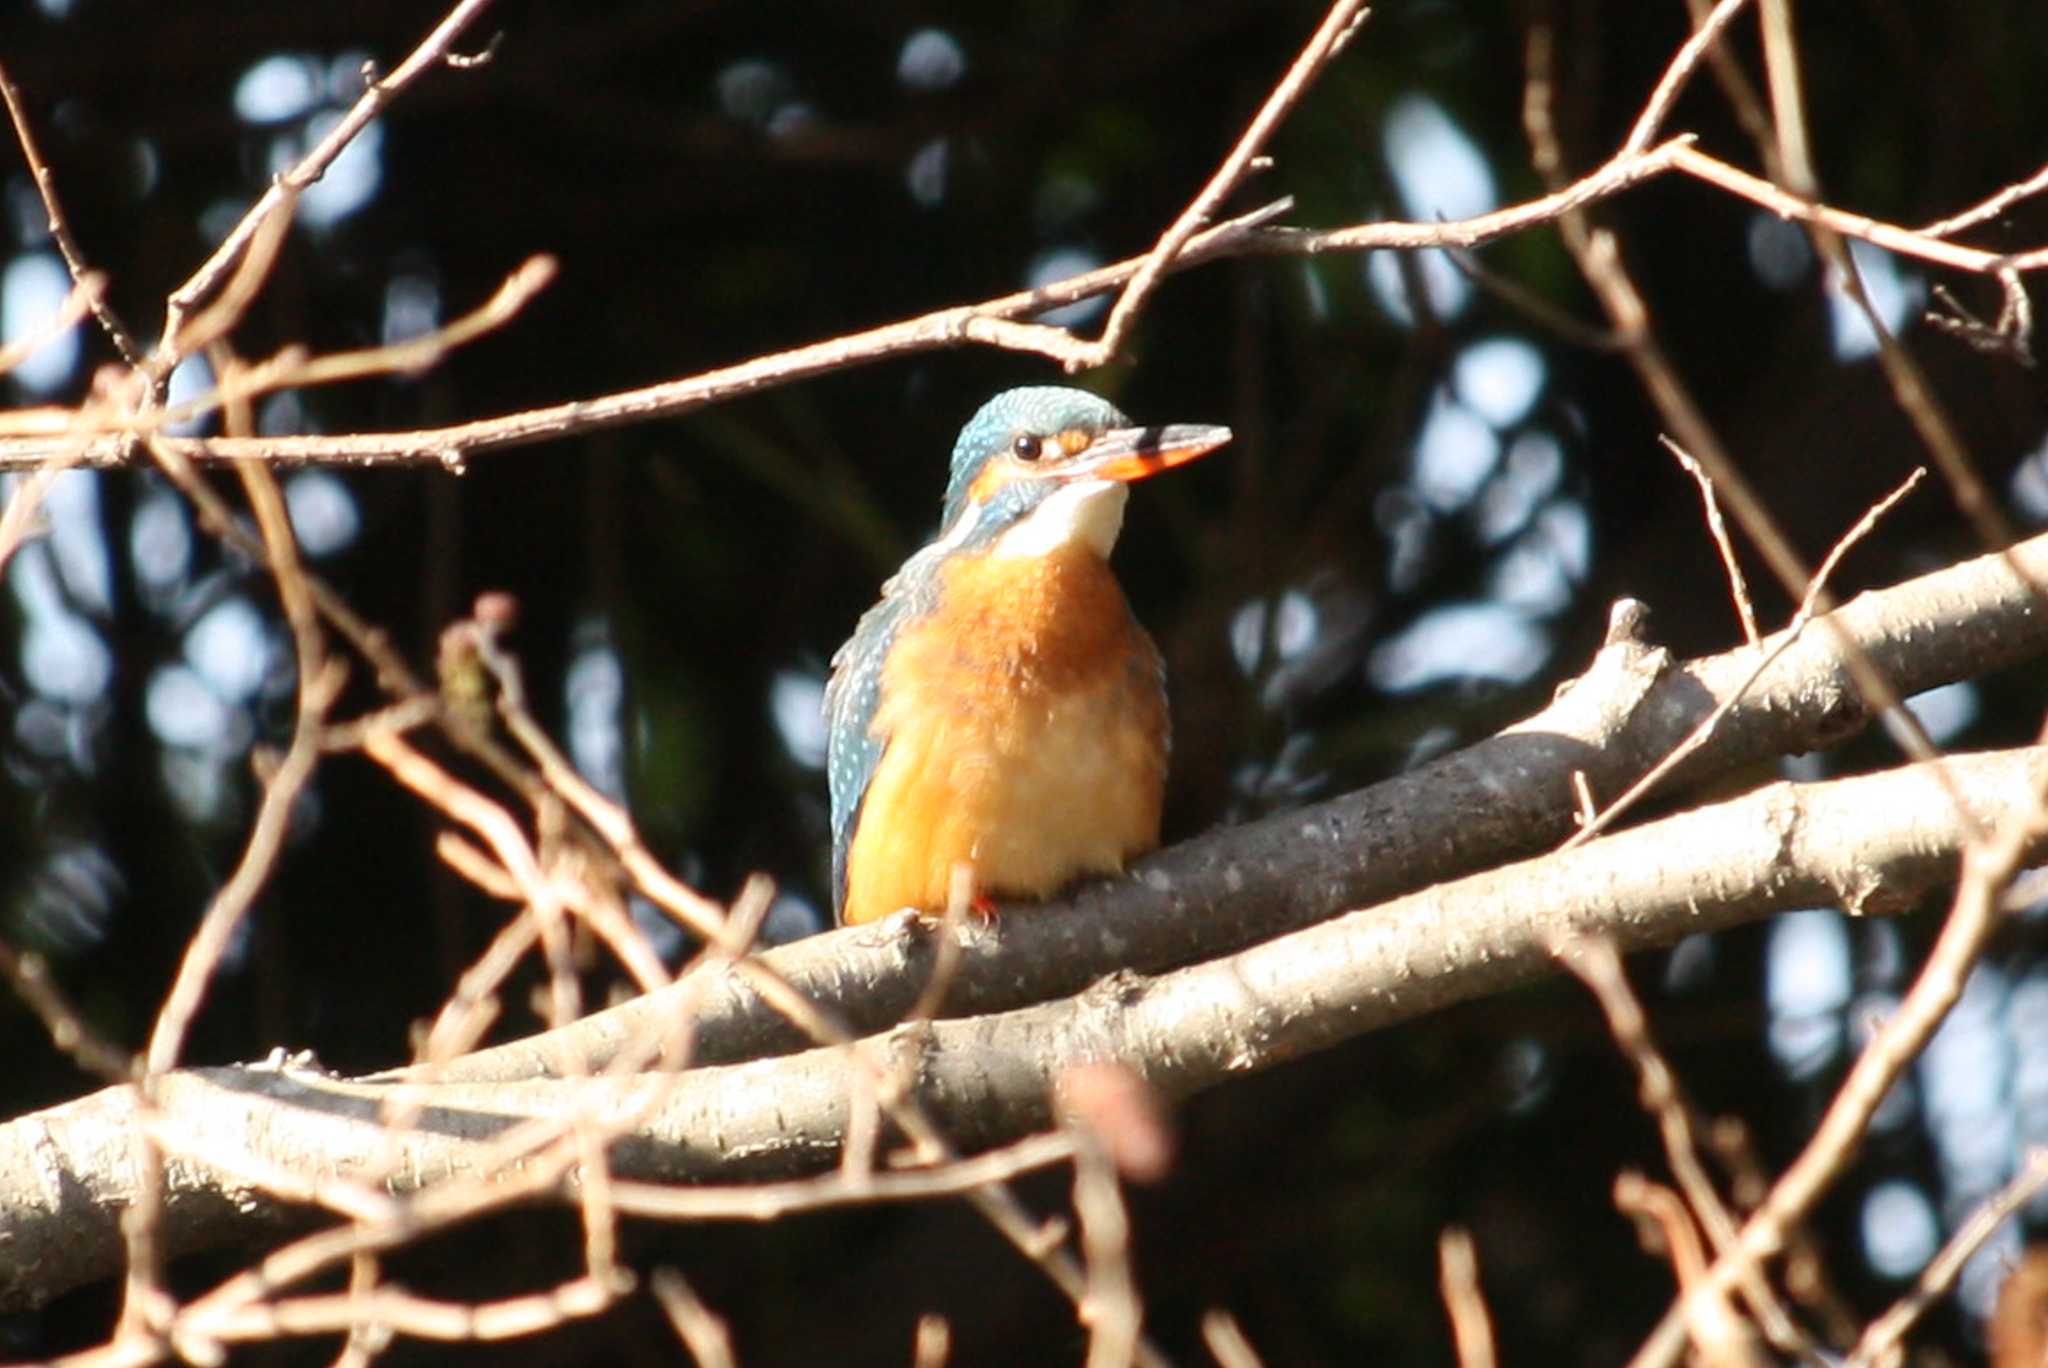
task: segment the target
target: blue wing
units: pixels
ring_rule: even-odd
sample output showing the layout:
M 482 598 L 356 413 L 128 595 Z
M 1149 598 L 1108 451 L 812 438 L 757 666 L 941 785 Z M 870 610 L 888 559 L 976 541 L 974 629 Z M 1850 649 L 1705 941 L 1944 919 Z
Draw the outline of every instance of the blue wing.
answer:
M 888 742 L 871 730 L 880 699 L 883 672 L 891 648 L 902 626 L 930 608 L 932 569 L 944 552 L 934 545 L 918 553 L 883 586 L 881 599 L 863 615 L 853 634 L 834 655 L 824 698 L 828 736 L 827 770 L 830 795 L 832 850 L 832 895 L 835 918 L 842 912 L 847 888 L 847 860 L 867 790 Z

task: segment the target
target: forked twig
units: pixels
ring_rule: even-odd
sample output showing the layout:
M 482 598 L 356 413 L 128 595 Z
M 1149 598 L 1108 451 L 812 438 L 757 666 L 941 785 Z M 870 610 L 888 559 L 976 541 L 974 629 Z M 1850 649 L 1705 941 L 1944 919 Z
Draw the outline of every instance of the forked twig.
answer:
M 1796 644 L 1824 601 L 1827 582 L 1846 553 L 1875 527 L 1876 523 L 1919 484 L 1928 472 L 1919 467 L 1898 487 L 1867 511 L 1835 544 L 1816 571 L 1791 621 L 1745 679 L 1674 748 L 1594 818 L 1583 823 L 1559 849 L 1568 850 L 1580 846 L 1605 830 L 1710 739 L 1723 721 L 1778 659 Z
M 368 82 L 361 96 L 300 161 L 277 178 L 201 266 L 169 296 L 161 342 L 145 363 L 156 378 L 167 376 L 184 354 L 178 350 L 190 312 L 210 297 L 236 265 L 264 225 L 288 203 L 320 179 L 348 144 L 413 81 L 443 60 L 456 38 L 489 4 L 491 0 L 461 0 L 388 76 Z
M 1150 293 L 1174 258 L 1209 221 L 1249 172 L 1267 141 L 1323 67 L 1344 47 L 1369 14 L 1361 0 L 1336 0 L 1301 53 L 1276 85 L 1215 174 L 1167 230 L 1126 285 L 1109 316 L 1100 338 L 1068 360 L 1070 371 L 1107 363 L 1120 352 L 1124 338 Z

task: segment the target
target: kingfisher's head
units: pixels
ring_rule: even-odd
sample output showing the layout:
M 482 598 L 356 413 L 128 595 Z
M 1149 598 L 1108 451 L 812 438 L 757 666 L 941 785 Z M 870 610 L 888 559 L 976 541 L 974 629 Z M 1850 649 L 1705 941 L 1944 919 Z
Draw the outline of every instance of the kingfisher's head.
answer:
M 1203 425 L 1134 426 L 1113 404 L 1084 390 L 1039 385 L 1008 390 L 989 401 L 965 425 L 954 447 L 941 538 L 960 547 L 989 547 L 999 553 L 1042 554 L 1079 542 L 1106 556 L 1119 532 L 1128 483 L 1210 452 L 1231 439 L 1229 428 Z

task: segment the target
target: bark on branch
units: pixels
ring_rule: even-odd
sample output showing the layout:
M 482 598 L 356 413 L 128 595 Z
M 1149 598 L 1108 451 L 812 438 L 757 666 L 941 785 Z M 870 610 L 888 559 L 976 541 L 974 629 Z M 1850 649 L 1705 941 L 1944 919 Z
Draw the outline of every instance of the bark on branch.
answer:
M 1156 972 L 1213 957 L 1404 893 L 1551 848 L 1575 830 L 1575 771 L 1603 803 L 1626 790 L 1739 688 L 1781 638 L 1680 664 L 1624 632 L 1545 710 L 1491 738 L 1376 786 L 1184 843 L 1139 863 L 1130 878 L 1083 888 L 1065 898 L 960 934 L 961 959 L 942 1008 L 947 1015 L 983 1014 L 1063 996 L 1117 970 Z M 1855 638 L 1902 696 L 1985 673 L 2048 652 L 2048 613 L 2021 577 L 2048 579 L 2048 535 L 1854 599 L 1809 627 L 1723 718 L 1713 737 L 1666 782 L 1681 786 L 1751 763 L 1833 745 L 1869 722 L 1831 623 Z M 936 933 L 912 920 L 823 934 L 767 953 L 766 958 L 805 994 L 865 1033 L 902 1021 L 935 971 Z M 674 995 L 697 990 L 679 985 L 551 1032 L 466 1056 L 440 1076 L 482 1080 L 558 1076 L 600 1067 L 665 1016 Z M 729 979 L 705 992 L 692 1058 L 718 1064 L 803 1049 L 809 1041 L 742 983 Z
M 1946 784 L 1925 765 L 1823 784 L 1778 784 L 1572 850 L 1485 872 L 1303 930 L 1224 958 L 1157 976 L 1121 972 L 1070 998 L 982 1017 L 906 1025 L 855 1046 L 882 1061 L 962 1147 L 985 1146 L 1047 1126 L 1053 1081 L 1079 1063 L 1118 1060 L 1176 1098 L 1445 1005 L 1500 990 L 1550 971 L 1553 947 L 1571 933 L 1602 933 L 1627 951 L 1817 903 L 1894 910 L 1950 877 L 1973 830 L 2031 812 L 2048 777 L 2048 747 L 1950 758 Z M 834 1165 L 864 1097 L 844 1048 L 819 1050 L 677 1074 L 493 1082 L 349 1081 L 273 1066 L 189 1070 L 162 1079 L 157 1116 L 146 1120 L 131 1088 L 116 1088 L 0 1127 L 0 1310 L 27 1307 L 120 1267 L 119 1213 L 134 1194 L 132 1134 L 145 1122 L 168 1151 L 163 1236 L 172 1251 L 244 1238 L 287 1215 L 289 1198 L 353 1210 L 365 1197 L 337 1195 L 353 1177 L 392 1174 L 396 1191 L 501 1179 L 505 1135 L 528 1121 L 544 1127 L 649 1109 L 611 1156 L 618 1176 L 665 1181 L 761 1181 Z M 393 1104 L 423 1107 L 416 1128 L 393 1134 L 378 1119 Z M 1950 784 L 1969 796 L 1967 815 L 1952 801 Z

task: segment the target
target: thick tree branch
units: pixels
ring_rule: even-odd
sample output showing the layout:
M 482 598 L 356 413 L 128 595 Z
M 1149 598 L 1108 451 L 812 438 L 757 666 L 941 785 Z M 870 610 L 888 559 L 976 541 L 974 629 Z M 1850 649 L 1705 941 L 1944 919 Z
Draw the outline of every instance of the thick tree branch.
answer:
M 1740 687 L 1781 638 L 1681 664 L 1624 634 L 1545 710 L 1488 740 L 1365 790 L 1190 841 L 1141 862 L 1128 879 L 1086 887 L 1063 899 L 959 932 L 960 957 L 943 1010 L 955 1015 L 1003 1010 L 1069 993 L 1119 968 L 1155 972 L 1221 954 L 1402 893 L 1546 849 L 1573 834 L 1576 773 L 1602 801 L 1624 792 Z M 1831 615 L 1905 696 L 2048 652 L 2048 615 L 2001 556 L 1984 556 L 1853 600 Z M 1711 740 L 1682 764 L 1668 781 L 1681 786 L 1756 761 L 1823 748 L 1857 731 L 1869 721 L 1833 633 L 1817 619 L 1722 719 Z M 861 1030 L 881 1030 L 906 1017 L 935 968 L 937 947 L 929 927 L 900 920 L 821 935 L 767 953 L 768 961 L 801 991 Z M 661 1017 L 681 987 L 645 997 L 547 1034 L 476 1053 L 446 1066 L 445 1078 L 513 1079 L 597 1068 Z M 705 992 L 692 1057 L 714 1064 L 804 1048 L 811 1042 L 742 984 L 730 978 Z M 2035 580 L 2048 573 L 2048 535 L 2009 552 Z
M 1115 1060 L 1175 1099 L 1438 1008 L 1551 973 L 1554 946 L 1573 933 L 1598 933 L 1633 951 L 1815 903 L 1896 910 L 1953 874 L 1974 828 L 2024 818 L 2048 777 L 2048 749 L 1950 758 L 1951 781 L 1971 796 L 1965 815 L 1925 765 L 1818 785 L 1779 784 L 1579 848 L 1472 876 L 1277 939 L 1239 954 L 1159 976 L 1118 974 L 1075 997 L 985 1017 L 907 1025 L 861 1045 L 906 1080 L 926 1112 L 964 1147 L 988 1146 L 1047 1126 L 1053 1082 L 1077 1065 Z M 163 1078 L 151 1131 L 167 1151 L 164 1243 L 172 1251 L 241 1237 L 287 1215 L 274 1190 L 366 1218 L 386 1201 L 351 1178 L 389 1172 L 399 1193 L 470 1181 L 488 1189 L 514 1127 L 648 1111 L 611 1155 L 615 1174 L 648 1181 L 759 1181 L 821 1170 L 836 1163 L 859 1097 L 844 1049 L 816 1049 L 784 1057 L 673 1074 L 428 1084 L 342 1080 L 270 1067 L 190 1070 Z M 117 1088 L 0 1126 L 0 1223 L 10 1254 L 0 1265 L 0 1308 L 28 1306 L 120 1266 L 119 1214 L 135 1182 L 127 1141 L 141 1122 L 131 1090 Z M 400 1093 L 421 1110 L 418 1129 L 392 1136 L 379 1118 Z M 2033 855 L 2048 849 L 2048 834 L 2035 831 Z

